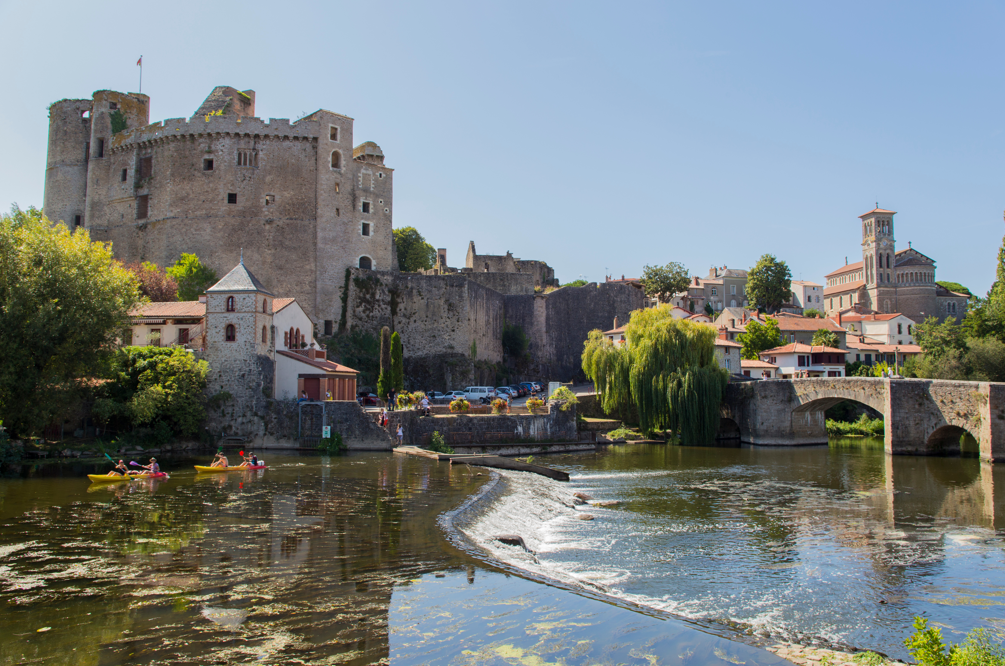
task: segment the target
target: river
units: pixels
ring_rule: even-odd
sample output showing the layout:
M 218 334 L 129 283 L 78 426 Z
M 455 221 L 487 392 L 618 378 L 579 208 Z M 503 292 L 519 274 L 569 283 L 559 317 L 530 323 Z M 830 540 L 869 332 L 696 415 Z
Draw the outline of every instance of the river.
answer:
M 490 559 L 461 533 L 444 527 L 444 516 L 468 502 L 471 513 L 454 513 L 459 523 L 472 524 L 503 485 L 487 471 L 392 454 L 352 454 L 337 458 L 267 454 L 268 470 L 196 476 L 192 464 L 208 460 L 161 460 L 171 479 L 97 486 L 83 475 L 97 470 L 86 465 L 27 465 L 19 476 L 0 477 L 0 663 L 97 665 L 130 664 L 617 664 L 783 664 L 781 658 L 744 642 L 738 632 L 712 623 L 692 623 L 573 582 L 551 582 Z M 561 463 L 584 470 L 604 457 L 565 458 Z M 469 500 L 483 491 L 482 503 Z

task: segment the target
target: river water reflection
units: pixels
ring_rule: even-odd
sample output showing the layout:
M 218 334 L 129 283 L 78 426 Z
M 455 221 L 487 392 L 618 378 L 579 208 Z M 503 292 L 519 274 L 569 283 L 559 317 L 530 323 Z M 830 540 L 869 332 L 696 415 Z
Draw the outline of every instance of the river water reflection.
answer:
M 549 576 L 598 584 L 619 597 L 692 618 L 744 622 L 754 630 L 798 641 L 823 640 L 908 658 L 902 644 L 914 615 L 927 615 L 957 641 L 973 626 L 1005 627 L 1005 466 L 985 464 L 974 458 L 927 458 L 884 455 L 882 442 L 859 439 L 810 448 L 704 448 L 640 445 L 612 447 L 601 454 L 549 456 L 547 463 L 570 471 L 574 488 L 600 499 L 620 500 L 618 507 L 588 509 L 597 519 L 587 523 L 561 511 L 534 516 L 551 492 L 569 494 L 549 481 L 507 479 L 512 489 L 499 508 L 507 516 L 522 516 L 513 525 L 539 554 L 533 563 L 500 550 L 497 556 Z M 499 515 L 484 518 L 495 531 L 506 527 Z M 518 509 L 519 498 L 536 498 Z
M 333 458 L 270 455 L 267 471 L 196 476 L 191 461 L 162 461 L 172 479 L 98 487 L 88 485 L 85 466 L 32 468 L 19 478 L 0 478 L 0 663 L 75 664 L 441 664 L 703 664 L 710 663 L 782 664 L 776 656 L 658 613 L 649 613 L 506 573 L 452 546 L 436 523 L 438 515 L 461 504 L 487 482 L 489 474 L 421 459 L 387 454 L 362 454 Z

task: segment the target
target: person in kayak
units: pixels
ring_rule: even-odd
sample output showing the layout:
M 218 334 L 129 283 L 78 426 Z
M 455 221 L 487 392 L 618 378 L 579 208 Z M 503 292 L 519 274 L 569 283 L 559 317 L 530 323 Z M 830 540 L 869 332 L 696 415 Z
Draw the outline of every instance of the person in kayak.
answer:
M 259 461 L 257 457 L 257 454 L 252 453 L 251 456 L 251 466 L 259 466 Z
M 160 474 L 160 469 L 159 465 L 156 461 L 156 458 L 151 457 L 149 465 L 142 466 L 142 468 L 146 470 L 151 474 Z
M 225 468 L 229 466 L 228 460 L 221 450 L 216 455 L 215 460 L 211 463 L 211 467 L 221 467 Z
M 130 473 L 130 471 L 124 462 L 124 460 L 119 460 L 116 466 L 112 470 L 107 473 L 107 476 L 128 476 Z

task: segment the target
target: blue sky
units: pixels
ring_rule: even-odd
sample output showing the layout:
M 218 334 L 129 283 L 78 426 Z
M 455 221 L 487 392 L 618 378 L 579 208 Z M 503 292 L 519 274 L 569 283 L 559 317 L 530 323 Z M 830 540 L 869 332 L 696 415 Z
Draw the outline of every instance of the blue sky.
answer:
M 876 205 L 897 210 L 897 249 L 912 245 L 938 261 L 938 278 L 959 281 L 982 295 L 991 285 L 1003 232 L 1002 160 L 1005 137 L 1002 33 L 1005 5 L 990 2 L 700 3 L 487 2 L 167 3 L 17 3 L 0 1 L 0 22 L 7 27 L 0 49 L 5 95 L 0 110 L 0 204 L 42 205 L 49 102 L 102 89 L 137 90 L 136 58 L 144 56 L 143 92 L 151 95 L 151 120 L 190 116 L 215 84 L 257 90 L 257 115 L 291 119 L 323 107 L 355 118 L 355 141 L 375 140 L 395 171 L 395 226 L 415 226 L 458 267 L 471 239 L 481 253 L 547 260 L 562 280 L 640 274 L 643 265 L 679 261 L 701 276 L 714 264 L 748 269 L 765 252 L 788 261 L 794 277 L 821 282 L 824 274 L 861 256 L 858 216 Z

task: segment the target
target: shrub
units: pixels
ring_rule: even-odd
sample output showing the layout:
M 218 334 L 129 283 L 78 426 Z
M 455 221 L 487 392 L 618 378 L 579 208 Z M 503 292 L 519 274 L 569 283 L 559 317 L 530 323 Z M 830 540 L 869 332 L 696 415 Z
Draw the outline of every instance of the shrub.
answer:
M 2 419 L 0 421 L 0 468 L 5 463 L 16 463 L 20 462 L 22 455 L 22 448 L 13 445 L 3 425 Z
M 330 437 L 321 439 L 317 447 L 320 452 L 324 454 L 336 454 L 345 452 L 347 448 L 342 437 L 341 433 L 336 432 Z
M 544 401 L 538 398 L 529 398 L 526 402 L 526 407 L 530 413 L 534 413 L 538 409 L 544 407 Z
M 443 435 L 438 431 L 434 431 L 431 438 L 428 450 L 439 453 L 450 454 L 454 453 L 454 449 L 446 444 Z
M 858 421 L 852 422 L 837 421 L 830 419 L 826 419 L 826 430 L 829 435 L 846 436 L 882 436 L 884 433 L 884 423 L 882 419 L 871 419 L 864 413 L 859 416 Z
M 466 399 L 462 398 L 458 398 L 451 402 L 449 406 L 450 411 L 454 413 L 463 413 L 468 411 L 470 407 L 470 403 Z
M 605 434 L 607 438 L 612 440 L 622 438 L 629 441 L 645 439 L 642 435 L 630 429 L 624 427 L 620 427 Z
M 491 405 L 493 414 L 501 414 L 505 412 L 508 408 L 508 404 L 506 400 L 499 398 L 497 398 L 492 401 Z
M 923 666 L 1005 666 L 1005 650 L 995 635 L 985 629 L 976 629 L 969 632 L 964 642 L 957 645 L 944 645 L 940 629 L 928 626 L 928 620 L 916 616 L 913 625 L 915 632 L 904 641 L 909 653 Z
M 560 408 L 563 411 L 567 411 L 569 408 L 578 403 L 578 400 L 575 394 L 568 388 L 564 386 L 560 386 L 551 394 L 551 399 L 555 401 L 563 402 Z

